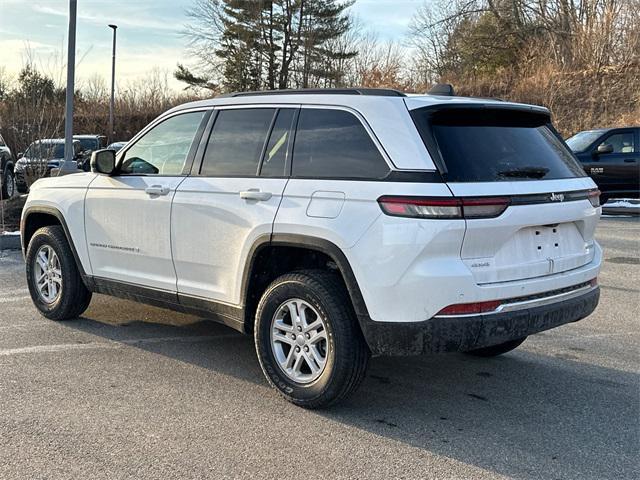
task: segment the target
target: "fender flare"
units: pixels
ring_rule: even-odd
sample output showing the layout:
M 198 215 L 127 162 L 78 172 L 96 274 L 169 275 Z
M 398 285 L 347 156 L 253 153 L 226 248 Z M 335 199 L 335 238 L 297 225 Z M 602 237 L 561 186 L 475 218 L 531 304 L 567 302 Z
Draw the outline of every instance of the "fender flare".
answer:
M 60 210 L 54 207 L 35 205 L 34 206 L 26 207 L 23 213 L 20 226 L 21 242 L 23 256 L 26 256 L 26 252 L 28 245 L 26 244 L 25 231 L 28 224 L 29 216 L 35 213 L 39 213 L 49 215 L 55 217 L 61 225 L 67 240 L 70 246 L 79 272 L 84 283 L 90 290 L 93 284 L 92 279 L 85 271 L 76 249 L 74 242 L 64 216 Z
M 263 235 L 257 238 L 250 250 L 244 269 L 241 288 L 241 304 L 246 307 L 249 294 L 249 284 L 256 258 L 262 249 L 275 246 L 305 248 L 323 253 L 330 257 L 336 264 L 345 284 L 356 314 L 360 322 L 370 318 L 363 296 L 350 264 L 342 250 L 332 242 L 321 238 L 298 234 L 276 233 L 269 235 Z

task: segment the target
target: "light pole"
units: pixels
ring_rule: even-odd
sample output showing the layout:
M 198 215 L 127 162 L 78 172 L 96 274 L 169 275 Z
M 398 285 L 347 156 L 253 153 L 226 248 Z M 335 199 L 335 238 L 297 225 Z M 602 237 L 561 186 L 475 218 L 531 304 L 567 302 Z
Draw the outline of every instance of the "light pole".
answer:
M 115 71 L 116 49 L 116 35 L 117 25 L 113 24 L 108 25 L 113 31 L 112 61 L 111 92 L 109 114 L 109 141 L 112 142 L 114 141 L 114 102 L 115 80 Z
M 59 168 L 59 173 L 73 171 L 77 169 L 77 165 L 74 161 L 73 136 L 73 116 L 74 94 L 75 57 L 76 35 L 76 22 L 77 0 L 69 0 L 69 7 L 68 44 L 67 72 L 66 96 L 65 115 L 65 137 L 64 160 Z

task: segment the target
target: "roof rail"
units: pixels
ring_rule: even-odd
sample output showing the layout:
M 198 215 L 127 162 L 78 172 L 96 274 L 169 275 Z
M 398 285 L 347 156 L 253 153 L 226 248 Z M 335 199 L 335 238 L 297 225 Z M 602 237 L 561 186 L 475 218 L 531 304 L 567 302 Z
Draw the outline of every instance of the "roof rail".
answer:
M 216 98 L 254 96 L 279 95 L 296 95 L 301 94 L 324 95 L 358 95 L 381 96 L 388 96 L 405 97 L 405 93 L 393 89 L 371 88 L 310 88 L 306 89 L 286 89 L 258 91 L 236 92 L 220 95 Z
M 429 95 L 450 96 L 455 96 L 454 88 L 451 84 L 445 83 L 437 83 L 427 92 Z

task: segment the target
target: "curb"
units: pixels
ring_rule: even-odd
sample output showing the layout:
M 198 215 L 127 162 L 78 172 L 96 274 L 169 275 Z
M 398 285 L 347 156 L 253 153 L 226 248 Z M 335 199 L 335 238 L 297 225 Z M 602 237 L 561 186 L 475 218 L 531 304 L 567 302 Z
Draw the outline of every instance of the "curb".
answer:
M 0 250 L 20 250 L 21 246 L 20 235 L 0 235 Z

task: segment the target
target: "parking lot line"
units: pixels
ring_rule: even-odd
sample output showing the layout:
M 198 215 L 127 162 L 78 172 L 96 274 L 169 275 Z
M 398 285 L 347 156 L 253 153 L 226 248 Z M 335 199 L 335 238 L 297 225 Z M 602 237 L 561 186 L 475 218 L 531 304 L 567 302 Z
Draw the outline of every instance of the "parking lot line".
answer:
M 243 338 L 239 335 L 234 333 L 210 336 L 186 336 L 158 337 L 131 339 L 116 341 L 77 343 L 31 346 L 27 347 L 4 349 L 0 349 L 0 356 L 7 356 L 24 354 L 43 353 L 51 353 L 75 350 L 114 349 L 123 348 L 129 346 L 152 344 L 167 342 L 198 343 L 224 339 L 237 338 Z

